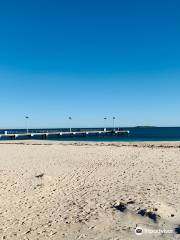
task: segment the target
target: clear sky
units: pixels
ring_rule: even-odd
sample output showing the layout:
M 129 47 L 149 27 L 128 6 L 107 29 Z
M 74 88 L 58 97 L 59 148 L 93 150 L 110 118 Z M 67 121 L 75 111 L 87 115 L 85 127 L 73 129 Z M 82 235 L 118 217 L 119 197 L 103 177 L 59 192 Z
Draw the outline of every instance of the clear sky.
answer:
M 180 126 L 180 0 L 128 0 L 124 1 L 118 0 L 75 0 L 33 0 L 29 1 L 19 0 L 0 1 L 0 128 L 25 128 L 24 114 L 31 116 L 30 127 L 64 127 L 69 126 L 68 115 L 73 117 L 72 126 L 77 127 L 104 126 L 104 116 L 108 117 L 106 125 L 112 126 L 112 115 L 117 118 L 116 125 L 121 126 L 147 125 L 170 126 Z

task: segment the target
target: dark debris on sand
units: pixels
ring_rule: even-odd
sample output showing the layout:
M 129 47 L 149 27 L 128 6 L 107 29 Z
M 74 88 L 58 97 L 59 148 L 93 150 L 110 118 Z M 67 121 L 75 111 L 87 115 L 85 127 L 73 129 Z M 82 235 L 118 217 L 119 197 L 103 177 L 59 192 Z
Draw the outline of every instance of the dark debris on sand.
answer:
M 127 202 L 128 205 L 132 205 L 135 204 L 135 201 L 131 200 Z
M 42 178 L 44 175 L 44 173 L 42 173 L 35 176 L 37 178 Z
M 121 203 L 117 205 L 114 205 L 114 208 L 119 211 L 121 212 L 125 212 L 127 209 L 126 205 L 123 203 Z
M 142 209 L 138 211 L 138 214 L 144 217 L 145 216 L 149 218 L 155 222 L 156 223 L 159 217 L 160 219 L 160 216 L 156 213 L 151 211 L 147 211 L 147 209 Z
M 175 233 L 179 235 L 180 233 L 180 225 L 178 225 L 175 229 Z

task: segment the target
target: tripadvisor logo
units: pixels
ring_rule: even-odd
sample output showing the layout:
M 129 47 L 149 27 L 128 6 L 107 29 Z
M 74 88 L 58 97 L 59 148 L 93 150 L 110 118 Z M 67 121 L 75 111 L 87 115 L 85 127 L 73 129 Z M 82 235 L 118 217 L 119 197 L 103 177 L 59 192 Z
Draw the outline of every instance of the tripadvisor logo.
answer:
M 139 235 L 143 235 L 143 229 L 141 227 L 137 227 L 135 230 L 135 234 L 141 236 Z

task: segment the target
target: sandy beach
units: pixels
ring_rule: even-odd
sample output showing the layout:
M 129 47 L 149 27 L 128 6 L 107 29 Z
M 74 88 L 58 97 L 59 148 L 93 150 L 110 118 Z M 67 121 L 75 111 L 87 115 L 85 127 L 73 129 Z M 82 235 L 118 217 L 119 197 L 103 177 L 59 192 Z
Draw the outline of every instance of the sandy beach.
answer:
M 180 227 L 180 142 L 154 143 L 104 143 L 40 141 L 17 141 L 6 142 L 0 141 L 0 239 L 13 240 L 44 240 L 48 239 L 56 240 L 95 239 L 116 240 L 147 239 L 179 239 Z M 142 231 L 143 235 L 136 235 L 135 230 L 137 226 Z

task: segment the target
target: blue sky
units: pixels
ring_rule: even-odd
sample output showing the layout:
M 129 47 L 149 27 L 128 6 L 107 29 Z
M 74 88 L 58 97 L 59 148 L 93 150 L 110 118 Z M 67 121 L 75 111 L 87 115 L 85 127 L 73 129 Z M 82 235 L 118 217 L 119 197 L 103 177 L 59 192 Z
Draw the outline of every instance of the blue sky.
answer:
M 0 99 L 0 128 L 18 128 L 25 127 L 24 115 L 29 114 L 31 118 L 30 123 L 31 127 L 65 127 L 69 125 L 67 119 L 70 114 L 73 118 L 72 126 L 77 127 L 104 126 L 103 116 L 109 117 L 106 125 L 112 126 L 112 116 L 117 116 L 116 125 L 121 126 L 147 125 L 170 126 L 180 126 L 180 112 L 179 108 L 180 98 L 180 17 L 179 13 L 180 5 L 179 0 L 156 0 L 146 1 L 142 0 L 110 1 L 91 0 L 83 1 L 54 0 L 10 1 L 1 1 L 0 12 L 0 86 L 1 90 Z

